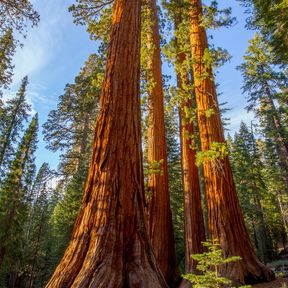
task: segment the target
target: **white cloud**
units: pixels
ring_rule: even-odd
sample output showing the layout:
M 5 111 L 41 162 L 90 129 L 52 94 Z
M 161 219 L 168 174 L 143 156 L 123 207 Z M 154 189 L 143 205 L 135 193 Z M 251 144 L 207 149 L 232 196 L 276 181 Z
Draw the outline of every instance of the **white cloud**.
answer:
M 245 122 L 246 124 L 250 125 L 251 121 L 255 121 L 255 117 L 253 113 L 248 113 L 245 109 L 241 107 L 242 108 L 235 108 L 228 112 L 227 113 L 225 116 L 228 116 L 226 117 L 230 118 L 230 124 L 227 128 L 230 130 L 228 132 L 233 135 L 233 134 L 239 130 L 240 125 L 241 121 Z
M 32 75 L 36 73 L 54 58 L 61 45 L 61 40 L 63 39 L 65 27 L 68 21 L 67 13 L 68 1 L 50 0 L 47 1 L 35 0 L 33 4 L 35 8 L 40 14 L 41 20 L 38 26 L 33 28 L 29 29 L 26 39 L 19 39 L 24 44 L 23 48 L 18 47 L 14 60 L 14 65 L 15 65 L 12 89 L 19 84 L 22 78 L 26 75 Z
M 54 100 L 50 98 L 45 96 L 46 87 L 43 86 L 43 85 L 35 84 L 32 83 L 28 85 L 26 93 L 26 98 L 27 102 L 31 107 L 31 113 L 33 116 L 36 112 L 36 110 L 34 106 L 34 103 L 38 103 L 47 104 L 52 105 L 50 104 L 55 104 Z M 18 90 L 19 87 L 15 87 L 15 91 L 14 88 L 10 90 L 5 90 L 5 93 L 3 93 L 3 98 L 2 98 L 4 102 L 12 98 L 17 94 Z

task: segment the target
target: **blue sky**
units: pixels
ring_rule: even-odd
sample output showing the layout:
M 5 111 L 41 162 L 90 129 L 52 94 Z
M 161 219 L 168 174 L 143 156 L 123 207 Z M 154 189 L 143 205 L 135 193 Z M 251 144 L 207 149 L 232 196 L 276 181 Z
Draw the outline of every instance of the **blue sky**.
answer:
M 24 47 L 17 50 L 14 60 L 15 67 L 13 84 L 7 93 L 8 97 L 14 94 L 17 90 L 21 80 L 25 75 L 29 76 L 29 84 L 27 96 L 30 103 L 32 104 L 33 110 L 39 112 L 40 126 L 46 121 L 49 111 L 55 108 L 57 104 L 58 98 L 63 92 L 66 83 L 72 83 L 83 64 L 90 54 L 96 51 L 97 47 L 96 43 L 90 40 L 85 28 L 77 26 L 73 23 L 72 17 L 68 11 L 68 7 L 75 1 L 72 0 L 33 0 L 34 8 L 41 14 L 41 20 L 38 26 L 28 30 L 27 39 L 22 40 Z M 223 94 L 220 100 L 222 102 L 227 101 L 230 108 L 232 109 L 227 116 L 231 118 L 231 124 L 230 128 L 232 133 L 238 129 L 241 119 L 248 122 L 252 119 L 252 115 L 248 115 L 245 110 L 245 99 L 241 92 L 242 79 L 240 73 L 236 70 L 236 66 L 242 62 L 242 58 L 248 44 L 248 40 L 252 37 L 254 32 L 245 30 L 245 17 L 243 8 L 239 6 L 236 0 L 220 0 L 220 6 L 231 6 L 233 10 L 233 16 L 237 16 L 237 24 L 230 28 L 224 28 L 213 32 L 213 41 L 215 45 L 220 46 L 227 49 L 233 57 L 231 61 L 220 68 L 217 76 L 217 80 L 220 84 L 220 90 Z M 51 152 L 46 149 L 40 127 L 39 142 L 36 161 L 38 167 L 45 161 L 49 163 L 52 168 L 56 169 L 58 164 L 58 159 L 57 154 Z M 164 72 L 168 72 L 165 67 Z

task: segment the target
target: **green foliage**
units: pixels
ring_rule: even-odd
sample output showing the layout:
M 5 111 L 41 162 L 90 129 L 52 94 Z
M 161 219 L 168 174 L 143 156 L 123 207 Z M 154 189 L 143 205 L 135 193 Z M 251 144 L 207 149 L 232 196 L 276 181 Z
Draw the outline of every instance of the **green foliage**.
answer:
M 158 161 L 154 161 L 150 163 L 149 164 L 147 171 L 148 175 L 158 174 L 161 175 L 163 174 L 163 170 L 162 168 L 164 160 L 165 159 L 162 159 Z
M 7 89 L 12 80 L 13 70 L 14 66 L 12 64 L 12 57 L 14 56 L 15 50 L 15 43 L 13 35 L 12 29 L 8 29 L 0 38 L 0 88 L 2 87 Z
M 93 23 L 97 22 L 100 16 L 101 12 L 107 8 L 107 6 L 111 6 L 113 4 L 114 0 L 76 0 L 76 4 L 74 4 L 70 6 L 69 11 L 73 13 L 72 14 L 74 18 L 74 22 L 79 25 L 85 25 L 92 22 Z
M 0 1 L 0 13 L 1 17 L 0 24 L 0 35 L 5 33 L 7 30 L 11 29 L 18 32 L 23 33 L 27 27 L 29 22 L 33 26 L 37 25 L 40 19 L 39 15 L 33 8 L 33 6 L 29 0 L 11 0 L 7 1 Z
M 221 160 L 225 159 L 228 155 L 228 151 L 226 143 L 212 142 L 209 150 L 203 151 L 198 151 L 196 155 L 196 164 L 197 166 L 201 166 L 204 163 L 210 162 L 214 164 L 216 169 Z
M 95 122 L 99 107 L 99 100 L 102 82 L 103 82 L 103 74 L 104 66 L 103 59 L 95 54 L 92 54 L 79 74 L 75 79 L 75 83 L 66 85 L 64 94 L 59 97 L 60 101 L 56 110 L 53 110 L 49 113 L 47 122 L 44 125 L 44 138 L 48 143 L 47 148 L 53 151 L 61 151 L 61 162 L 59 172 L 64 175 L 69 176 L 74 175 L 80 168 L 85 166 L 86 171 L 90 155 L 91 144 L 93 139 Z
M 256 33 L 254 37 L 251 41 L 247 51 L 244 57 L 245 62 L 239 67 L 244 79 L 243 92 L 248 94 L 248 111 L 254 111 L 256 116 L 259 120 L 262 134 L 266 139 L 270 141 L 277 154 L 276 160 L 281 168 L 283 177 L 284 178 L 288 179 L 288 158 L 287 154 L 288 132 L 285 120 L 288 110 L 286 99 L 288 78 L 287 72 L 283 68 L 276 65 L 275 64 L 276 59 L 271 47 L 265 40 L 263 36 Z
M 281 216 L 277 207 L 277 198 L 275 198 L 275 193 L 271 194 L 264 171 L 265 164 L 263 160 L 260 143 L 255 138 L 252 131 L 248 129 L 247 125 L 242 122 L 239 131 L 235 135 L 234 140 L 230 138 L 229 145 L 230 158 L 235 182 L 238 195 L 243 212 L 246 225 L 248 229 L 251 239 L 255 246 L 258 255 L 261 260 L 266 263 L 274 257 L 277 251 L 277 239 L 280 240 L 278 235 L 279 227 L 279 219 L 281 224 Z M 273 217 L 273 222 L 270 221 L 271 217 Z
M 27 120 L 28 114 L 31 108 L 27 103 L 25 98 L 26 90 L 28 82 L 28 78 L 24 77 L 18 92 L 16 96 L 10 100 L 9 99 L 3 107 L 3 114 L 0 121 L 0 181 L 4 176 L 5 168 L 6 170 L 8 165 L 14 152 L 14 146 L 17 142 L 19 138 L 20 133 L 22 132 L 23 126 L 26 120 Z
M 191 282 L 194 288 L 213 288 L 228 287 L 232 287 L 232 281 L 227 278 L 223 277 L 219 274 L 219 270 L 221 269 L 221 265 L 225 265 L 225 264 L 241 260 L 241 257 L 237 256 L 233 256 L 228 258 L 224 258 L 219 244 L 208 241 L 209 242 L 203 242 L 203 245 L 208 251 L 201 254 L 195 254 L 191 256 L 197 263 L 197 269 L 199 272 L 199 274 L 189 274 L 183 275 L 183 278 Z M 252 286 L 241 286 L 241 288 L 248 288 Z
M 32 181 L 35 172 L 34 155 L 36 149 L 38 125 L 38 118 L 36 114 L 31 121 L 29 126 L 25 132 L 20 143 L 13 160 L 10 165 L 9 170 L 0 188 L 0 224 L 1 228 L 0 233 L 0 248 L 1 254 L 5 256 L 6 261 L 13 265 L 13 259 L 21 260 L 23 256 L 23 251 L 22 249 L 25 235 L 24 230 L 24 226 L 27 221 L 30 206 L 32 201 L 31 190 Z M 16 260 L 15 265 L 19 265 Z
M 270 0 L 237 0 L 242 2 L 243 6 L 247 8 L 246 11 L 249 16 L 247 20 L 247 24 L 248 28 L 255 28 L 260 30 L 264 36 L 266 41 L 270 43 L 273 48 L 275 55 L 280 63 L 287 63 L 288 59 L 288 38 L 287 34 L 288 26 L 288 4 L 286 0 L 278 0 L 274 1 Z

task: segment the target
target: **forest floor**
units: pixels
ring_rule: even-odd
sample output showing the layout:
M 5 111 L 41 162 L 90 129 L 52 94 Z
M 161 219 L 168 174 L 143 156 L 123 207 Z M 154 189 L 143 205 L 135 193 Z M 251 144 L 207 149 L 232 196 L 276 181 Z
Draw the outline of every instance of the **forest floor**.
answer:
M 288 288 L 288 278 L 279 278 L 274 281 L 267 283 L 263 283 L 251 286 L 254 288 Z

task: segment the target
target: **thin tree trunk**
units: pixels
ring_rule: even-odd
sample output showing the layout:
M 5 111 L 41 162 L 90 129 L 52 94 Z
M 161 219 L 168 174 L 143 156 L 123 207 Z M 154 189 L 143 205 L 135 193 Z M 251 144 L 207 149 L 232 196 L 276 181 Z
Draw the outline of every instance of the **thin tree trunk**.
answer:
M 152 45 L 151 66 L 151 77 L 149 81 L 152 87 L 149 92 L 148 101 L 148 163 L 151 164 L 156 162 L 159 163 L 159 172 L 148 175 L 148 191 L 151 196 L 148 204 L 149 220 L 149 234 L 155 255 L 160 268 L 169 286 L 174 287 L 179 277 L 177 265 L 172 218 L 170 203 L 170 197 L 168 183 L 167 154 L 166 149 L 165 127 L 164 120 L 164 100 L 162 82 L 162 75 L 160 49 L 160 42 L 158 22 L 157 7 L 156 0 L 147 0 L 148 6 L 151 12 L 152 33 L 151 38 Z
M 223 159 L 218 159 L 214 162 L 206 159 L 203 164 L 203 168 L 208 206 L 209 228 L 212 239 L 219 241 L 225 257 L 234 256 L 240 256 L 243 260 L 230 263 L 221 269 L 221 273 L 236 282 L 241 283 L 255 283 L 274 279 L 274 274 L 261 263 L 257 257 L 253 249 L 247 232 L 237 196 L 228 156 L 224 156 Z M 208 47 L 206 32 L 200 22 L 202 14 L 202 4 L 200 0 L 190 0 L 191 5 L 190 22 L 190 40 L 192 52 L 195 93 L 202 152 L 209 151 L 213 143 L 225 143 L 223 127 L 222 126 L 213 75 L 211 68 L 204 65 L 203 56 Z M 213 113 L 205 113 L 213 108 Z M 208 77 L 203 76 L 208 72 Z
M 196 272 L 196 261 L 192 259 L 191 254 L 200 254 L 204 252 L 202 242 L 205 241 L 205 230 L 203 214 L 201 202 L 201 192 L 199 179 L 198 168 L 196 165 L 196 151 L 191 136 L 195 136 L 193 121 L 185 115 L 185 110 L 192 111 L 192 95 L 186 95 L 185 99 L 180 99 L 179 102 L 180 137 L 181 151 L 182 177 L 184 197 L 184 220 L 185 242 L 185 272 L 188 273 Z M 182 91 L 187 94 L 183 87 L 183 81 L 187 86 L 189 85 L 188 70 L 185 78 L 178 70 L 177 75 L 177 84 L 179 91 Z M 177 0 L 178 7 L 179 11 L 175 18 L 175 29 L 177 30 L 182 21 L 181 11 L 180 8 L 183 0 Z M 178 67 L 182 67 L 187 57 L 183 51 L 177 54 Z M 175 48 L 179 51 L 179 46 Z M 177 41 L 176 44 L 178 46 Z
M 43 211 L 42 209 L 40 225 L 38 232 L 36 245 L 33 257 L 31 272 L 29 282 L 29 288 L 31 288 L 33 287 L 34 279 L 35 281 L 34 271 L 36 264 L 36 262 L 38 254 L 38 250 L 40 245 L 40 240 L 42 235 L 42 231 L 44 220 L 44 207 L 42 207 Z
M 140 67 L 140 0 L 116 0 L 114 6 L 111 41 L 107 61 L 106 73 L 101 96 L 100 110 L 95 131 L 95 137 L 92 158 L 81 210 L 75 224 L 70 243 L 60 263 L 46 287 L 52 288 L 63 287 L 75 287 L 79 288 L 94 287 L 100 288 L 135 287 L 167 287 L 155 260 L 146 230 L 144 218 L 144 190 L 142 164 L 140 121 L 139 76 Z
M 276 150 L 279 157 L 279 164 L 282 170 L 281 172 L 282 176 L 284 182 L 288 185 L 288 144 L 287 140 L 283 134 L 283 127 L 279 116 L 274 103 L 268 83 L 265 81 L 263 84 L 265 88 L 266 98 L 262 97 L 261 102 L 263 111 L 266 115 L 268 122 L 273 128 L 273 134 L 272 138 L 276 145 Z M 269 110 L 271 108 L 272 113 L 267 115 L 267 105 Z

